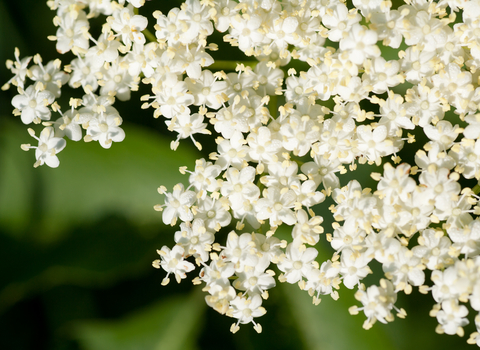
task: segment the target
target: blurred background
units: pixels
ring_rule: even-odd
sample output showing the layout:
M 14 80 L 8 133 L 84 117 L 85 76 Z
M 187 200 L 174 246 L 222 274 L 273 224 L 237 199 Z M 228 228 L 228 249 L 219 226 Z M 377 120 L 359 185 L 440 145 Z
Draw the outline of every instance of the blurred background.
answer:
M 235 336 L 228 331 L 233 320 L 206 307 L 201 287 L 192 288 L 191 277 L 178 285 L 173 281 L 166 287 L 160 285 L 166 273 L 152 268 L 151 262 L 158 257 L 155 251 L 164 245 L 173 246 L 173 229 L 162 224 L 161 215 L 153 210 L 153 205 L 164 202 L 156 190 L 161 184 L 170 189 L 178 182 L 187 180 L 178 173 L 178 167 L 184 165 L 192 169 L 196 158 L 207 157 L 213 146 L 203 142 L 205 149 L 201 155 L 189 141 L 183 141 L 176 152 L 170 151 L 169 144 L 173 138 L 162 121 L 152 118 L 153 110 L 141 110 L 139 99 L 148 89 L 132 94 L 132 100 L 115 104 L 124 120 L 125 140 L 104 151 L 97 142 L 88 143 L 68 141 L 65 150 L 60 153 L 60 168 L 52 169 L 45 166 L 33 169 L 34 151 L 25 152 L 20 149 L 20 144 L 33 142 L 19 118 L 13 116 L 10 101 L 17 92 L 12 88 L 0 95 L 0 350 L 46 349 L 65 350 L 81 349 L 89 350 L 292 349 L 461 349 L 467 346 L 465 338 L 435 334 L 436 320 L 427 315 L 433 303 L 432 298 L 415 292 L 407 298 L 400 294 L 397 306 L 407 310 L 408 318 L 385 325 L 377 323 L 369 332 L 362 329 L 364 315 L 350 316 L 347 309 L 356 303 L 352 291 L 341 288 L 338 302 L 325 297 L 319 306 L 312 305 L 310 297 L 295 286 L 280 284 L 270 292 L 270 298 L 264 303 L 268 313 L 257 321 L 263 325 L 263 334 L 257 334 L 250 325 L 244 325 Z M 0 0 L 0 86 L 12 77 L 2 62 L 13 57 L 14 48 L 19 47 L 22 57 L 40 53 L 45 63 L 58 57 L 66 65 L 73 56 L 56 54 L 55 43 L 46 39 L 57 32 L 52 22 L 54 15 L 42 0 Z M 156 8 L 166 12 L 181 2 L 152 0 L 141 13 L 148 15 Z M 329 202 L 321 205 L 316 212 L 325 217 L 325 232 L 331 232 Z M 81 97 L 80 92 L 65 88 L 59 102 L 66 110 L 69 96 Z M 331 257 L 332 251 L 323 238 L 318 261 Z M 227 59 L 238 52 L 233 49 L 221 50 L 213 55 L 219 59 Z M 368 181 L 370 170 L 355 173 L 360 182 Z M 377 283 L 381 275 L 377 270 L 366 282 Z M 222 46 L 221 35 L 212 39 Z M 100 29 L 92 21 L 93 32 Z M 474 330 L 466 328 L 467 335 Z

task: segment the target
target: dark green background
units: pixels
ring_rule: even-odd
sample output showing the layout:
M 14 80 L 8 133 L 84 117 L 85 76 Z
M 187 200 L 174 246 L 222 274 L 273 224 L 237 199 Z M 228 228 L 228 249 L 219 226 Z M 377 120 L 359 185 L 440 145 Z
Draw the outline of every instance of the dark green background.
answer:
M 145 88 L 133 94 L 132 101 L 115 104 L 124 119 L 126 140 L 107 151 L 96 143 L 69 142 L 59 156 L 61 164 L 57 170 L 44 167 L 33 169 L 34 151 L 22 152 L 19 144 L 33 142 L 19 118 L 12 115 L 11 99 L 15 94 L 14 88 L 0 95 L 0 349 L 56 349 L 116 350 L 233 349 L 455 349 L 466 348 L 465 338 L 435 334 L 436 320 L 427 315 L 433 303 L 431 297 L 415 293 L 410 297 L 400 296 L 397 305 L 406 309 L 408 317 L 388 325 L 377 324 L 368 332 L 361 328 L 365 315 L 349 316 L 347 308 L 356 303 L 351 292 L 342 288 L 337 303 L 326 296 L 318 307 L 312 306 L 310 297 L 295 286 L 281 285 L 270 291 L 270 299 L 265 302 L 268 314 L 257 320 L 263 325 L 263 333 L 259 335 L 247 324 L 234 336 L 228 331 L 233 320 L 206 308 L 200 287 L 193 288 L 189 278 L 178 285 L 174 282 L 164 288 L 160 284 L 166 273 L 151 268 L 151 261 L 158 257 L 155 251 L 165 245 L 173 246 L 174 230 L 161 224 L 161 215 L 151 209 L 163 199 L 155 190 L 161 184 L 171 188 L 177 182 L 187 180 L 179 175 L 177 167 L 185 165 L 192 169 L 196 158 L 207 155 L 212 149 L 207 146 L 202 155 L 188 141 L 182 142 L 177 152 L 170 151 L 169 144 L 172 138 L 162 121 L 153 119 L 153 110 L 141 110 L 138 98 L 149 90 Z M 22 57 L 40 52 L 45 62 L 58 57 L 66 64 L 73 56 L 56 54 L 54 43 L 47 40 L 46 36 L 55 34 L 51 12 L 42 0 L 0 0 L 0 62 L 13 58 L 13 47 L 19 47 Z M 143 14 L 158 8 L 165 12 L 178 1 L 152 0 Z M 238 54 L 234 48 L 215 52 L 215 58 L 227 59 Z M 79 91 L 65 90 L 59 103 L 66 109 L 69 95 L 80 97 Z M 2 62 L 0 69 L 0 86 L 11 77 Z M 323 241 L 319 258 L 326 259 L 332 251 Z M 321 215 L 330 216 L 327 202 L 316 210 Z M 359 171 L 354 177 L 367 182 L 369 171 Z M 370 283 L 377 283 L 379 274 L 369 278 Z M 328 222 L 325 232 L 332 232 Z M 213 38 L 220 44 L 220 35 Z M 98 25 L 91 30 L 98 32 Z

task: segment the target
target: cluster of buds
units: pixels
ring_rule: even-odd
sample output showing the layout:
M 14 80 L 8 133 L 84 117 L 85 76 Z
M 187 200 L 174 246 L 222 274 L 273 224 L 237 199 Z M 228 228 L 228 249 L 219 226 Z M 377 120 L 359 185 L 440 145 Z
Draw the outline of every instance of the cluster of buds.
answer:
M 189 0 L 166 13 L 153 12 L 155 34 L 147 30 L 149 19 L 139 13 L 144 0 L 56 0 L 47 2 L 58 13 L 53 22 L 59 27 L 54 39 L 59 53 L 72 52 L 76 57 L 62 71 L 59 59 L 43 65 L 39 55 L 27 58 L 6 62 L 15 76 L 10 81 L 20 92 L 11 102 L 24 124 L 43 124 L 39 139 L 36 147 L 21 145 L 25 150 L 36 148 L 36 165 L 59 166 L 57 155 L 69 140 L 98 141 L 104 149 L 124 139 L 121 116 L 113 106 L 115 99 L 128 100 L 141 83 L 151 86 L 151 94 L 142 96 L 143 108 L 152 108 L 154 118 L 163 117 L 169 130 L 176 133 L 170 148 L 176 149 L 182 139 L 190 139 L 201 150 L 196 134 L 212 135 L 218 147 L 207 159 L 197 159 L 194 168 L 182 167 L 179 172 L 189 174 L 187 187 L 179 182 L 170 193 L 162 186 L 158 191 L 166 197 L 163 205 L 156 205 L 166 225 L 179 225 L 173 248 L 162 247 L 153 265 L 168 272 L 162 284 L 168 284 L 170 274 L 179 282 L 199 266 L 195 284 L 203 284 L 208 306 L 235 319 L 230 331 L 237 332 L 240 324 L 253 323 L 256 331 L 263 330 L 255 319 L 266 313 L 261 304 L 277 281 L 296 284 L 318 303 L 322 294 L 338 299 L 340 285 L 356 290 L 356 299 L 363 305 L 350 308 L 351 313 L 365 312 L 365 329 L 407 314 L 395 305 L 398 293 L 410 294 L 414 287 L 433 296 L 434 304 L 431 315 L 438 319 L 437 332 L 463 336 L 469 308 L 480 312 L 480 229 L 479 184 L 470 189 L 464 185 L 480 178 L 480 0 L 410 0 L 395 8 L 391 1 L 353 1 L 352 9 L 340 0 Z M 215 30 L 223 34 L 223 40 L 250 58 L 228 69 L 225 61 L 215 61 L 209 53 L 220 47 L 208 40 Z M 333 233 L 324 235 L 334 251 L 330 260 L 316 262 L 324 221 L 317 208 L 328 197 L 332 198 Z M 366 163 L 383 167 L 383 172 L 370 173 L 377 189 L 365 188 L 356 180 L 341 185 L 341 175 Z M 427 142 L 418 146 L 413 165 L 401 161 L 404 145 L 423 133 Z M 70 99 L 70 110 L 63 112 L 57 102 L 63 84 L 82 91 L 83 96 Z M 365 286 L 362 280 L 372 272 L 370 265 L 379 264 L 385 274 L 377 285 Z M 105 19 L 98 39 L 89 34 L 89 20 Z M 476 332 L 467 340 L 480 346 L 480 335 Z M 278 238 L 281 226 L 289 231 L 289 239 Z M 53 111 L 61 116 L 51 122 Z M 480 331 L 480 315 L 475 324 Z

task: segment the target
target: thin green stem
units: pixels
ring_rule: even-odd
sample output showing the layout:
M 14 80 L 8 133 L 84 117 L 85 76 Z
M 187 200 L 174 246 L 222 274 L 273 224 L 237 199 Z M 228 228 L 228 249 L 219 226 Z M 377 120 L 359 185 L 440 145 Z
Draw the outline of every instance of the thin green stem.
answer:
M 157 39 L 155 35 L 151 33 L 148 29 L 143 30 L 142 32 L 145 36 L 150 42 L 157 42 Z
M 255 68 L 258 62 L 256 61 L 241 61 L 221 60 L 216 60 L 214 63 L 209 66 L 208 65 L 208 69 L 213 70 L 229 70 L 234 71 L 239 63 L 250 67 Z
M 278 99 L 276 95 L 270 95 L 270 101 L 268 105 L 268 108 L 271 116 L 275 119 L 277 119 L 278 105 Z
M 148 29 L 146 29 L 141 32 L 145 35 L 145 37 L 151 42 L 157 42 L 157 39 L 155 35 L 151 33 Z M 138 8 L 134 8 L 133 11 L 135 15 L 137 15 L 139 14 L 139 10 Z
M 480 192 L 480 184 L 478 184 L 474 186 L 472 190 L 474 193 L 475 194 L 479 194 Z

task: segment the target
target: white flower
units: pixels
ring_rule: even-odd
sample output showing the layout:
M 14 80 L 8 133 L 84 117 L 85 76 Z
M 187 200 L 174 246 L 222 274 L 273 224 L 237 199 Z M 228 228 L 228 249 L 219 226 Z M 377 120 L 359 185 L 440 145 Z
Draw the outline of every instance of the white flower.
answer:
M 283 273 L 284 271 L 283 277 L 279 277 L 280 280 L 283 280 L 291 284 L 296 283 L 308 275 L 309 271 L 313 268 L 313 264 L 312 264 L 318 253 L 317 249 L 313 248 L 307 248 L 303 245 L 293 242 L 288 245 L 286 251 L 285 255 L 277 266 Z
M 272 277 L 274 272 L 270 270 L 264 273 L 265 267 L 261 265 L 257 265 L 257 266 L 253 268 L 248 266 L 242 272 L 238 272 L 235 274 L 239 277 L 233 282 L 233 285 L 236 289 L 247 292 L 249 295 L 260 294 L 264 294 L 269 289 L 275 287 L 275 279 Z M 271 262 L 267 261 L 268 265 Z
M 185 22 L 188 26 L 188 29 L 182 33 L 181 38 L 182 43 L 186 44 L 194 42 L 199 36 L 204 37 L 211 35 L 213 31 L 213 25 L 210 19 L 210 15 L 209 8 L 203 4 L 198 0 L 186 0 L 181 10 L 178 15 L 178 19 Z
M 393 261 L 384 264 L 383 269 L 387 278 L 391 279 L 395 287 L 395 291 L 404 290 L 406 294 L 410 294 L 412 290 L 411 285 L 415 286 L 419 286 L 423 284 L 425 280 L 425 275 L 423 271 L 424 267 L 421 263 L 420 258 L 413 255 L 412 251 L 405 247 L 402 247 L 395 256 Z
M 258 200 L 255 206 L 258 220 L 264 220 L 269 219 L 270 226 L 277 226 L 283 222 L 288 225 L 292 225 L 296 223 L 296 218 L 295 213 L 291 210 L 294 206 L 297 196 L 293 190 L 289 190 L 285 192 L 281 191 L 278 187 L 270 187 L 264 191 L 263 197 Z
M 15 48 L 14 54 L 15 58 L 15 61 L 9 60 L 6 61 L 6 66 L 14 75 L 9 81 L 2 86 L 2 90 L 6 90 L 10 87 L 10 83 L 23 89 L 24 87 L 26 76 L 28 72 L 28 66 L 33 56 L 28 56 L 20 60 L 20 52 L 18 48 Z
M 250 53 L 252 52 L 252 47 L 264 43 L 265 39 L 265 36 L 262 31 L 259 30 L 262 24 L 262 19 L 258 15 L 254 15 L 247 19 L 237 16 L 233 17 L 231 23 L 232 27 L 230 33 L 232 37 L 237 39 L 238 43 L 239 49 L 245 52 Z
M 466 317 L 468 314 L 468 309 L 463 305 L 459 305 L 456 299 L 443 301 L 441 305 L 442 309 L 437 313 L 436 317 L 440 325 L 442 330 L 447 334 L 451 335 L 456 334 L 463 335 L 464 333 L 462 327 L 470 323 Z
M 173 193 L 166 193 L 165 204 L 164 206 L 166 207 L 163 212 L 162 219 L 165 224 L 175 225 L 178 216 L 182 222 L 190 221 L 193 219 L 193 215 L 191 211 L 191 207 L 196 199 L 196 193 L 193 191 L 185 191 L 183 184 L 179 183 L 173 189 Z
M 22 149 L 27 150 L 30 148 L 35 148 L 35 155 L 37 160 L 33 166 L 37 167 L 41 165 L 46 164 L 50 167 L 55 168 L 59 166 L 59 162 L 57 154 L 64 149 L 66 145 L 66 141 L 62 138 L 56 137 L 54 135 L 54 129 L 51 127 L 45 127 L 40 134 L 40 137 L 36 137 L 34 132 L 32 129 L 28 129 L 31 136 L 38 140 L 38 147 L 33 147 L 29 145 L 22 145 Z
M 244 233 L 238 236 L 235 231 L 231 231 L 228 235 L 226 247 L 221 253 L 221 258 L 226 260 L 226 261 L 234 263 L 235 269 L 238 272 L 244 271 L 247 266 L 254 267 L 258 264 L 259 258 L 256 253 L 252 239 L 252 235 L 249 233 Z
M 188 172 L 191 174 L 189 178 L 190 184 L 194 186 L 199 194 L 202 193 L 201 199 L 205 199 L 207 192 L 205 191 L 212 192 L 216 191 L 219 187 L 216 178 L 220 173 L 221 169 L 218 165 L 214 165 L 210 162 L 206 162 L 203 158 L 196 161 L 195 168 L 194 172 Z
M 260 334 L 262 330 L 261 325 L 252 320 L 254 318 L 262 316 L 267 312 L 261 305 L 262 303 L 262 299 L 258 293 L 248 298 L 238 296 L 230 302 L 231 307 L 227 313 L 230 316 L 238 319 L 237 323 L 232 324 L 231 330 L 234 334 L 239 329 L 238 324 L 254 323 L 254 329 Z
M 198 149 L 202 149 L 201 144 L 194 139 L 193 135 L 198 133 L 205 134 L 210 134 L 210 131 L 206 128 L 207 124 L 203 122 L 204 118 L 202 114 L 196 113 L 192 114 L 186 113 L 176 114 L 171 120 L 166 120 L 165 122 L 168 127 L 169 131 L 174 131 L 178 133 L 177 139 L 171 143 L 171 147 L 174 151 L 178 146 L 180 139 L 190 138 Z
M 389 163 L 384 164 L 384 172 L 377 186 L 377 190 L 381 193 L 387 203 L 392 204 L 399 199 L 405 201 L 412 191 L 413 192 L 416 186 L 415 180 L 409 177 L 409 173 L 411 168 L 409 164 L 403 163 L 395 168 Z
M 307 115 L 302 116 L 292 115 L 283 121 L 280 132 L 283 137 L 283 147 L 288 150 L 293 152 L 294 155 L 303 156 L 310 151 L 311 145 L 319 139 L 320 133 L 320 128 L 316 122 Z
M 49 62 L 44 66 L 39 58 L 41 56 L 37 55 L 34 57 L 37 58 L 38 65 L 32 66 L 29 70 L 29 77 L 34 81 L 40 82 L 45 85 L 45 89 L 53 93 L 56 98 L 60 97 L 62 85 L 66 84 L 69 80 L 69 75 L 65 72 L 60 70 L 61 65 L 61 61 L 58 59 Z
M 112 114 L 101 115 L 97 118 L 93 118 L 89 121 L 87 131 L 87 135 L 90 136 L 91 140 L 99 141 L 100 145 L 104 148 L 110 148 L 113 142 L 120 142 L 124 140 L 125 136 L 125 132 L 118 126 L 122 124 L 122 118 L 116 113 L 110 113 Z
M 277 159 L 277 153 L 281 148 L 281 141 L 273 138 L 272 133 L 269 128 L 262 126 L 255 132 L 251 132 L 247 137 L 247 142 L 250 147 L 249 156 L 254 160 L 260 162 L 264 162 L 268 163 Z
M 178 245 L 182 246 L 187 254 L 187 256 L 192 255 L 196 257 L 200 257 L 201 261 L 207 262 L 209 257 L 209 252 L 206 247 L 210 245 L 214 242 L 214 234 L 206 230 L 204 221 L 201 219 L 194 219 L 192 223 L 181 223 L 180 227 L 181 231 L 177 231 L 174 237 L 175 241 Z
M 381 287 L 374 285 L 368 287 L 366 291 L 360 289 L 355 294 L 355 298 L 360 301 L 363 305 L 361 308 L 353 307 L 350 312 L 355 314 L 359 311 L 363 310 L 367 319 L 363 326 L 365 329 L 369 329 L 377 320 L 382 323 L 386 323 L 389 321 L 393 321 L 393 316 L 391 312 L 394 307 L 394 304 L 397 298 L 396 294 L 390 281 L 382 279 L 380 282 Z
M 187 84 L 188 88 L 190 92 L 194 97 L 194 105 L 200 106 L 205 105 L 213 109 L 217 109 L 221 107 L 223 99 L 221 95 L 226 92 L 227 83 L 223 81 L 217 81 L 212 72 L 208 70 L 202 71 L 200 76 L 197 77 L 193 80 L 189 78 L 185 80 Z
M 343 277 L 343 284 L 349 289 L 353 289 L 355 285 L 359 284 L 361 279 L 362 279 L 372 272 L 372 271 L 368 265 L 371 259 L 364 254 L 352 251 L 348 249 L 344 249 L 341 254 L 341 261 L 340 272 Z
M 87 50 L 89 46 L 89 41 L 85 34 L 89 29 L 89 23 L 86 15 L 84 11 L 80 10 L 75 13 L 66 12 L 59 16 L 55 17 L 54 24 L 58 26 L 56 37 L 57 42 L 56 47 L 57 51 L 61 53 L 65 53 L 73 49 L 76 53 L 79 50 Z
M 236 168 L 230 167 L 225 173 L 226 181 L 223 182 L 220 189 L 223 196 L 228 198 L 230 205 L 235 211 L 243 206 L 244 202 L 255 202 L 255 200 L 259 198 L 260 192 L 259 188 L 253 183 L 255 176 L 255 169 L 249 166 L 239 170 Z
M 347 7 L 342 3 L 338 3 L 332 7 L 327 9 L 325 16 L 322 16 L 322 22 L 326 27 L 330 29 L 328 32 L 328 38 L 332 41 L 337 42 L 341 40 L 344 36 L 348 35 L 348 33 L 352 28 L 353 25 L 359 23 L 362 17 L 355 11 L 351 11 L 349 12 Z
M 395 149 L 390 142 L 387 141 L 388 133 L 387 127 L 384 125 L 380 125 L 374 129 L 369 125 L 361 125 L 357 128 L 358 144 L 358 149 L 369 161 L 379 163 L 382 157 L 393 153 Z
M 125 101 L 130 99 L 131 91 L 136 89 L 136 77 L 131 77 L 125 64 L 127 62 L 126 58 L 121 58 L 119 57 L 108 66 L 106 65 L 101 68 L 102 80 L 98 83 L 101 85 L 100 94 L 103 95 L 114 94 L 120 101 Z
M 162 84 L 158 89 L 155 89 L 155 102 L 159 104 L 158 111 L 168 119 L 173 118 L 176 114 L 185 113 L 189 113 L 187 106 L 191 105 L 194 101 L 194 97 L 188 93 L 188 88 L 186 83 L 182 81 L 179 81 L 177 76 L 173 74 L 166 75 Z
M 24 124 L 29 124 L 33 122 L 40 123 L 41 120 L 50 120 L 51 114 L 49 106 L 54 102 L 55 98 L 54 94 L 48 90 L 42 90 L 33 86 L 29 86 L 23 93 L 17 95 L 13 98 L 11 103 L 16 109 L 15 114 L 19 114 L 21 119 Z
M 152 265 L 156 268 L 162 267 L 167 273 L 167 275 L 162 282 L 162 285 L 168 284 L 169 280 L 168 276 L 174 273 L 177 283 L 180 283 L 181 279 L 186 278 L 186 273 L 194 270 L 195 266 L 191 263 L 184 260 L 184 249 L 181 245 L 176 245 L 171 250 L 167 246 L 163 246 L 161 250 L 157 250 L 157 252 L 160 256 L 161 260 L 155 260 Z
M 340 40 L 340 49 L 348 54 L 349 59 L 354 63 L 361 66 L 366 58 L 381 56 L 380 55 L 380 50 L 376 44 L 378 37 L 376 32 L 372 30 L 368 30 L 366 27 L 357 23 L 354 24 L 346 37 Z
M 145 43 L 145 38 L 142 32 L 147 26 L 149 20 L 145 17 L 140 15 L 134 15 L 132 7 L 128 6 L 120 10 L 114 11 L 112 15 L 106 19 L 113 31 L 116 31 L 121 38 L 123 42 L 127 47 L 131 46 L 134 41 L 141 44 Z
M 202 218 L 204 221 L 207 228 L 211 230 L 219 231 L 221 227 L 225 227 L 229 225 L 231 221 L 231 215 L 228 210 L 229 208 L 228 203 L 222 198 L 218 200 L 213 200 L 211 197 L 207 196 L 204 199 L 200 198 L 197 201 L 197 206 L 195 216 L 195 218 Z

